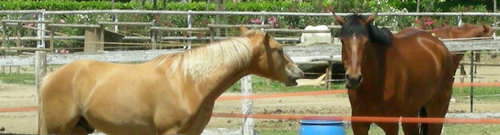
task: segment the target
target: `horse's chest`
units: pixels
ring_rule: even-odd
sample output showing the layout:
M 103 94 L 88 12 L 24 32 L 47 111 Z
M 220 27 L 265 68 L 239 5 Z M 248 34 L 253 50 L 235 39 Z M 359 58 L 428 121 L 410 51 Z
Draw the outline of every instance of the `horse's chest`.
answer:
M 399 110 L 405 110 L 404 106 L 405 106 L 403 101 L 400 101 L 400 98 L 397 97 L 385 98 L 383 92 L 377 93 L 361 93 L 358 91 L 354 92 L 349 92 L 349 97 L 353 111 L 358 112 L 370 112 L 370 114 L 384 114 L 388 112 L 396 112 Z

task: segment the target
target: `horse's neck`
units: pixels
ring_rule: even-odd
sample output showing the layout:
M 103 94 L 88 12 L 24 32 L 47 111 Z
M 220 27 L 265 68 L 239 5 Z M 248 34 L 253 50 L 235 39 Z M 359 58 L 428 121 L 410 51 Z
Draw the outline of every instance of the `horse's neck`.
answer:
M 365 53 L 366 53 L 365 60 L 363 60 L 362 66 L 363 82 L 368 84 L 364 84 L 366 85 L 372 87 L 367 89 L 381 89 L 385 79 L 384 80 L 385 74 L 386 54 L 387 48 L 381 46 L 373 45 L 368 45 L 368 48 L 366 48 Z
M 185 83 L 192 83 L 187 85 L 193 85 L 192 92 L 199 93 L 202 99 L 212 99 L 214 100 L 228 88 L 242 77 L 248 74 L 247 69 L 252 57 L 251 47 L 246 39 L 236 39 L 228 45 L 213 45 L 187 52 L 172 61 L 172 69 L 175 72 L 179 71 L 183 73 Z M 225 42 L 215 43 L 216 44 L 225 44 Z

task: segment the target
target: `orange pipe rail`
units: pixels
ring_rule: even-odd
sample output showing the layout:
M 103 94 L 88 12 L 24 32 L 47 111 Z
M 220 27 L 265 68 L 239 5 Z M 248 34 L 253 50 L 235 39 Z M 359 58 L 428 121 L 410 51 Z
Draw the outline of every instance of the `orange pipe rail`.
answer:
M 308 96 L 321 95 L 334 94 L 338 94 L 347 93 L 347 90 L 323 90 L 319 91 L 303 92 L 294 92 L 282 93 L 268 94 L 264 94 L 245 96 L 222 96 L 217 99 L 217 101 L 236 100 L 247 99 L 251 99 L 270 98 L 286 97 L 297 96 Z
M 232 118 L 246 118 L 265 119 L 269 119 L 292 120 L 336 120 L 340 121 L 363 122 L 387 123 L 395 123 L 399 122 L 404 123 L 444 123 L 477 124 L 500 124 L 500 119 L 498 118 L 450 118 L 430 118 L 408 117 L 387 117 L 365 116 L 319 116 L 297 115 L 283 115 L 261 114 L 253 114 L 249 115 L 230 113 L 215 113 L 211 116 L 215 117 Z
M 217 99 L 217 101 L 237 100 L 246 99 L 250 99 L 271 98 L 287 97 L 298 96 L 310 96 L 321 95 L 336 94 L 340 94 L 347 93 L 347 90 L 343 89 L 340 89 L 336 90 L 325 90 L 306 92 L 298 92 L 282 93 L 268 94 L 264 94 L 245 96 L 222 96 Z M 487 82 L 483 83 L 455 83 L 454 86 L 457 87 L 472 87 L 470 86 L 479 87 L 477 86 L 486 87 L 500 87 L 500 83 L 494 82 Z

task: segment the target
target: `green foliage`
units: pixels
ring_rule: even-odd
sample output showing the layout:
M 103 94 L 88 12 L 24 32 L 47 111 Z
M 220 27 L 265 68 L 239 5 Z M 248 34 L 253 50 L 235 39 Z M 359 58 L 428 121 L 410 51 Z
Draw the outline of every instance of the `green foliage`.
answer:
M 93 9 L 95 10 L 112 9 L 112 5 L 111 1 L 84 1 L 56 0 L 35 1 L 17 0 L 4 0 L 0 2 L 0 9 L 5 10 L 34 10 L 38 9 L 53 10 L 88 10 Z M 298 4 L 291 1 L 260 1 L 262 2 L 226 3 L 224 5 L 226 10 L 241 11 L 289 11 L 289 9 L 293 9 L 297 11 L 305 12 L 309 12 L 314 9 L 310 3 L 300 3 Z M 196 11 L 205 10 L 216 10 L 216 4 L 212 3 L 208 4 L 205 2 L 200 2 L 184 3 L 172 2 L 166 4 L 166 7 L 162 7 L 161 4 L 158 5 L 157 10 L 192 10 Z M 138 2 L 134 2 L 122 3 L 118 2 L 113 6 L 117 9 L 145 9 L 152 10 L 154 9 L 152 4 L 147 2 L 145 6 Z

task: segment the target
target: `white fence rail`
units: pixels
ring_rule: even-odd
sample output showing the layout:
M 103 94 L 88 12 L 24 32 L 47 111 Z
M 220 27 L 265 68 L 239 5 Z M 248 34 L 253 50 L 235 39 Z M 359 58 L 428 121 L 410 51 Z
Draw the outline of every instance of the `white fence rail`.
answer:
M 167 49 L 163 50 L 151 50 L 129 51 L 115 51 L 86 54 L 73 53 L 75 54 L 48 54 L 47 59 L 47 64 L 65 64 L 78 59 L 89 59 L 113 62 L 137 62 L 146 61 L 162 54 L 176 53 L 185 51 L 182 49 Z M 286 46 L 285 51 L 295 62 L 300 64 L 305 63 L 311 63 L 315 59 L 329 59 L 340 60 L 340 45 L 315 45 L 313 46 Z M 489 39 L 491 40 L 461 40 L 443 41 L 449 50 L 455 52 L 476 50 L 500 50 L 500 40 Z M 34 56 L 4 56 L 0 58 L 0 66 L 5 66 L 14 65 L 18 66 L 27 65 L 34 65 Z
M 64 11 L 56 11 L 34 10 L 1 10 L 0 14 L 30 14 L 45 13 L 45 15 L 75 14 L 159 14 L 182 15 L 189 15 L 187 14 L 196 15 L 247 15 L 270 16 L 331 16 L 331 13 L 322 13 L 300 12 L 274 12 L 260 11 L 256 12 L 248 11 L 177 11 L 155 10 L 86 10 Z M 500 13 L 478 12 L 381 12 L 376 15 L 383 16 L 500 16 Z M 352 15 L 354 13 L 336 13 L 337 15 L 342 16 Z M 374 13 L 358 13 L 364 15 L 369 15 Z

